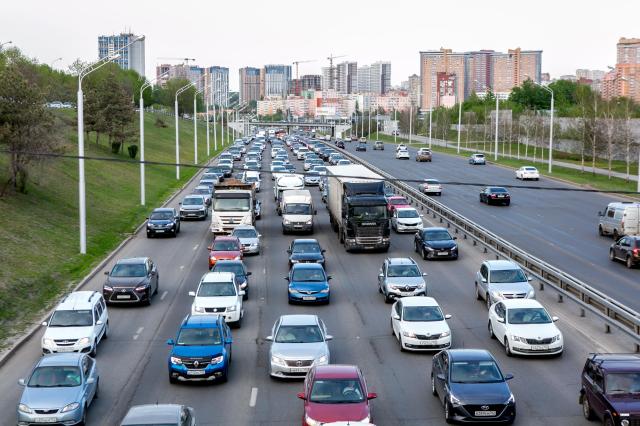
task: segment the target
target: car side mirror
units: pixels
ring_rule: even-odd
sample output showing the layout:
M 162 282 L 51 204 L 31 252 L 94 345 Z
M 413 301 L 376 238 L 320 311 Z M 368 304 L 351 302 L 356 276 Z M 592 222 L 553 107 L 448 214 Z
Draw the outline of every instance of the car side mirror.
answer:
M 328 341 L 333 340 L 334 336 L 332 335 L 326 335 L 325 337 L 325 341 Z
M 602 217 L 603 216 L 603 212 L 601 211 L 599 211 L 598 214 L 598 216 Z
M 105 271 L 103 272 L 105 276 L 106 274 L 108 276 L 109 275 L 109 271 Z
M 376 399 L 378 395 L 376 395 L 378 394 L 374 392 L 370 392 L 367 394 L 367 398 L 368 400 L 375 399 Z
M 211 251 L 212 247 L 213 246 L 207 246 L 207 250 Z
M 258 238 L 261 238 L 262 236 L 262 234 L 258 234 Z
M 424 272 L 423 271 L 422 276 L 428 276 L 428 273 Z
M 175 221 L 176 220 L 179 220 L 180 216 L 179 218 L 179 215 L 178 215 L 174 216 Z
M 287 276 L 286 276 L 283 278 L 287 281 L 290 281 L 290 278 Z
M 231 338 L 229 338 L 225 340 L 226 345 L 227 344 L 231 344 L 233 343 L 233 339 Z
M 91 384 L 95 383 L 95 378 L 91 377 L 89 377 L 88 379 L 87 377 L 86 384 Z
M 269 335 L 270 336 L 266 336 L 265 339 L 267 341 L 273 341 L 273 336 Z
M 195 297 L 196 295 L 195 291 L 189 291 L 188 294 L 191 297 Z
M 182 205 L 182 202 L 177 203 L 180 205 Z
M 505 318 L 503 317 L 499 317 L 498 316 L 497 321 L 501 323 L 505 323 Z
M 510 380 L 514 378 L 514 375 L 510 373 L 509 373 L 505 375 L 504 378 L 506 381 Z
M 304 392 L 299 392 L 297 395 L 298 398 L 304 400 L 306 400 L 307 399 Z
M 293 253 L 292 252 L 291 249 L 287 249 L 286 253 L 287 252 L 289 254 Z
M 26 384 L 26 382 L 24 378 L 20 378 L 18 381 L 18 384 L 22 386 L 25 386 Z
M 244 296 L 246 294 L 245 291 L 239 291 L 238 294 L 240 296 Z
M 248 271 L 250 272 L 246 272 L 246 276 L 251 276 L 252 274 L 252 272 Z
M 447 320 L 453 317 L 452 316 L 451 314 L 445 314 L 444 318 L 446 319 L 444 320 Z
M 452 239 L 455 240 L 459 239 L 458 238 L 454 236 Z
M 168 339 L 166 342 L 167 345 L 171 345 L 171 346 L 175 344 L 175 341 L 172 339 Z
M 555 322 L 559 321 L 559 317 L 555 316 L 553 316 L 552 319 L 553 322 Z
M 532 281 L 533 278 L 531 277 L 527 277 L 527 281 L 530 281 L 528 282 Z
M 102 320 L 98 320 L 97 322 L 96 320 L 96 325 L 102 325 L 103 323 L 103 321 Z
M 400 315 L 396 314 L 398 313 L 393 313 L 392 318 L 396 320 L 400 320 Z
M 442 380 L 442 381 L 446 380 L 446 378 L 444 374 L 440 373 L 436 375 L 437 379 Z
M 378 276 L 379 278 L 383 278 L 384 276 L 384 274 L 383 273 L 379 273 Z
M 487 279 L 483 277 L 482 279 L 481 277 L 481 281 L 484 283 L 487 283 Z
M 328 277 L 327 275 L 327 280 L 331 280 L 333 278 L 330 274 Z

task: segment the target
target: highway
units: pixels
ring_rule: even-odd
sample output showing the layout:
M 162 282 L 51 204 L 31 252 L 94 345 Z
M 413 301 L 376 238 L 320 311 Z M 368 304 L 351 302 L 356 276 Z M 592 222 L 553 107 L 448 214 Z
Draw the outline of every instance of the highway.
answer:
M 607 194 L 515 188 L 509 189 L 512 199 L 509 207 L 487 205 L 479 202 L 479 193 L 483 185 L 514 185 L 529 187 L 576 188 L 565 183 L 543 177 L 538 181 L 522 181 L 514 179 L 516 171 L 492 164 L 472 166 L 465 158 L 434 152 L 432 162 L 415 162 L 416 148 L 410 147 L 411 160 L 395 160 L 395 145 L 385 143 L 385 150 L 373 151 L 371 143 L 367 152 L 355 152 L 355 143 L 346 143 L 346 150 L 399 179 L 413 179 L 436 178 L 443 182 L 460 182 L 477 185 L 444 185 L 443 194 L 435 199 L 535 256 L 559 268 L 639 312 L 640 300 L 637 296 L 639 287 L 639 270 L 629 270 L 621 263 L 610 261 L 608 257 L 609 247 L 613 241 L 611 237 L 598 236 L 598 211 L 604 211 L 609 202 L 625 200 L 621 197 Z
M 263 237 L 263 254 L 244 258 L 249 270 L 253 272 L 242 328 L 233 330 L 233 359 L 228 383 L 216 385 L 168 384 L 166 338 L 173 337 L 182 318 L 188 313 L 191 303 L 188 291 L 195 290 L 199 279 L 207 270 L 206 246 L 212 240 L 207 222 L 185 222 L 177 239 L 147 239 L 142 231 L 115 258 L 147 255 L 156 261 L 160 276 L 160 290 L 151 307 L 109 307 L 111 329 L 109 339 L 101 342 L 96 359 L 101 373 L 100 397 L 89 409 L 88 425 L 117 425 L 131 405 L 147 403 L 184 403 L 195 408 L 199 425 L 300 425 L 302 402 L 295 397 L 302 388 L 300 381 L 276 381 L 268 376 L 268 344 L 264 340 L 278 316 L 288 313 L 316 313 L 323 319 L 334 339 L 330 344 L 332 363 L 356 363 L 362 368 L 371 389 L 380 395 L 373 403 L 373 422 L 378 425 L 444 425 L 443 409 L 430 392 L 428 382 L 431 358 L 429 354 L 402 353 L 389 328 L 390 305 L 384 303 L 376 287 L 377 272 L 385 256 L 414 256 L 427 276 L 429 294 L 437 299 L 445 312 L 454 315 L 450 321 L 454 347 L 486 348 L 492 351 L 504 371 L 516 375 L 510 384 L 518 405 L 517 425 L 586 425 L 577 402 L 580 372 L 589 351 L 627 351 L 614 334 L 604 334 L 602 326 L 572 314 L 568 304 L 555 304 L 553 293 L 540 293 L 537 298 L 555 315 L 560 316 L 559 326 L 564 333 L 566 348 L 564 355 L 557 358 L 507 358 L 499 342 L 488 338 L 486 307 L 474 298 L 473 281 L 475 272 L 486 255 L 466 241 L 460 240 L 461 258 L 457 261 L 423 261 L 412 253 L 413 234 L 393 235 L 390 253 L 349 254 L 345 252 L 329 225 L 328 215 L 317 190 L 311 188 L 318 210 L 315 236 L 327 251 L 328 274 L 333 275 L 331 304 L 327 306 L 290 306 L 287 302 L 287 265 L 285 249 L 294 236 L 282 234 L 271 191 L 271 179 L 265 175 L 260 197 L 263 201 L 263 218 L 256 224 Z M 529 240 L 522 248 L 544 247 L 544 232 L 531 229 L 543 220 L 555 223 L 566 213 L 541 211 L 524 218 L 517 214 L 534 204 L 523 198 L 520 189 L 510 210 L 476 205 L 474 196 L 466 201 L 469 207 L 460 211 L 470 217 L 485 217 L 508 224 L 507 239 L 526 232 Z M 15 408 L 22 391 L 16 380 L 25 376 L 40 354 L 40 332 L 27 342 L 0 370 L 0 408 L 4 414 L 2 424 L 15 424 Z M 495 166 L 472 168 L 437 153 L 433 164 L 416 164 L 391 160 L 392 149 L 382 152 L 368 152 L 363 156 L 399 176 L 424 174 L 404 170 L 420 168 L 438 170 L 444 180 L 447 164 L 460 164 L 456 180 L 487 179 Z M 442 199 L 454 207 L 462 204 L 473 188 L 460 189 L 448 187 Z M 85 288 L 100 290 L 105 276 L 98 274 Z M 576 251 L 579 246 L 570 239 L 554 250 L 554 254 L 571 244 Z M 606 267 L 626 272 L 622 265 L 609 265 L 604 253 Z M 569 231 L 554 236 L 552 242 L 571 236 Z M 595 216 L 587 212 L 582 222 L 595 221 Z M 565 194 L 567 204 L 579 194 Z M 499 179 L 511 174 L 500 169 Z

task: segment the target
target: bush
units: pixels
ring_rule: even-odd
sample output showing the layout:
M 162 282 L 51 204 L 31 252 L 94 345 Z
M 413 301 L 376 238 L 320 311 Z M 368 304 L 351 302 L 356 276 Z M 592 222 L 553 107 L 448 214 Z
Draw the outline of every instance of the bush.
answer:
M 138 152 L 138 146 L 134 144 L 135 145 L 131 145 L 127 148 L 130 158 L 135 159 Z
M 156 117 L 155 126 L 160 128 L 164 128 L 168 127 L 166 123 L 161 119 Z
M 119 142 L 112 142 L 111 145 L 111 150 L 113 154 L 118 154 L 120 151 L 121 143 Z

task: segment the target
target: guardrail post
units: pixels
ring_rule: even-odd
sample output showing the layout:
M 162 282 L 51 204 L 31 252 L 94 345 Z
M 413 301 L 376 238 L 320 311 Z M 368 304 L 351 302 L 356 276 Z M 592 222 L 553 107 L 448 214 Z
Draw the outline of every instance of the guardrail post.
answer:
M 473 246 L 477 246 L 477 242 L 474 238 L 473 242 Z
M 467 233 L 463 234 L 463 239 L 466 240 L 467 238 L 467 234 L 465 234 Z
M 580 317 L 585 317 L 586 313 L 585 314 L 585 310 L 584 308 L 580 308 Z
M 486 245 L 483 250 L 483 254 L 484 252 L 486 254 L 488 251 Z
M 606 334 L 610 334 L 611 332 L 611 328 L 609 324 L 605 324 L 605 332 Z
M 640 344 L 636 343 L 635 346 L 635 351 L 636 353 L 640 352 Z
M 563 296 L 562 294 L 558 294 L 558 303 L 563 303 Z
M 541 281 L 539 284 L 539 289 L 540 291 L 544 291 L 544 283 Z
M 494 260 L 500 260 L 500 257 L 497 253 L 495 256 L 496 259 Z

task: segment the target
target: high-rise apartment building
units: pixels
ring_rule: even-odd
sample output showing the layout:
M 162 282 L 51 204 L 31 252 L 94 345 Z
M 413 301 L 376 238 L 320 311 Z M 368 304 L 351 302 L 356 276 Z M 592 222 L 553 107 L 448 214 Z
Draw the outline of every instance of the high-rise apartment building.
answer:
M 136 41 L 125 49 L 123 48 L 140 36 L 135 35 L 131 33 L 116 35 L 104 35 L 98 37 L 99 58 L 101 59 L 115 54 L 119 49 L 124 49 L 118 52 L 119 56 L 111 62 L 118 64 L 123 69 L 136 71 L 140 76 L 145 76 L 145 42 L 144 38 Z
M 371 65 L 362 65 L 357 68 L 357 93 L 371 93 Z
M 448 81 L 454 81 L 456 90 L 455 93 L 459 100 L 464 98 L 466 82 L 466 64 L 468 53 L 455 53 L 450 49 L 441 49 L 438 51 L 430 51 L 420 52 L 421 74 L 421 89 L 422 95 L 421 108 L 428 109 L 439 106 L 437 102 L 438 84 L 438 73 L 444 73 L 447 77 Z
M 384 94 L 391 90 L 391 63 L 389 62 L 378 61 L 371 65 L 370 78 L 370 91 L 374 93 L 380 94 Z
M 321 81 L 323 80 L 321 75 L 310 74 L 312 75 L 304 75 L 300 78 L 301 82 L 301 91 L 307 91 L 311 90 L 318 91 L 322 90 Z
M 346 61 L 341 63 L 337 64 L 334 71 L 336 74 L 335 78 L 336 82 L 336 86 L 335 88 L 337 93 L 346 94 L 356 93 L 358 90 L 358 83 L 357 62 L 350 62 Z
M 239 70 L 239 94 L 241 103 L 260 100 L 260 77 L 261 73 L 259 68 L 246 67 Z
M 156 67 L 156 84 L 160 86 L 164 86 L 169 79 L 169 75 L 172 66 L 169 64 L 162 64 L 157 66 Z
M 289 91 L 291 80 L 291 65 L 265 65 L 264 70 L 264 97 L 285 97 Z
M 607 74 L 604 79 L 602 89 L 603 96 L 608 99 L 621 96 L 628 97 L 640 103 L 640 38 L 626 38 L 622 37 L 617 44 L 617 60 L 615 69 Z
M 410 102 L 414 107 L 418 105 L 419 101 L 420 93 L 420 77 L 414 73 L 413 75 L 409 76 L 407 82 L 407 87 L 406 89 L 409 95 Z
M 217 105 L 227 107 L 229 104 L 229 68 L 217 66 L 212 66 L 204 69 L 204 76 L 207 82 L 204 93 L 205 94 L 205 98 L 210 105 Z
M 525 81 L 529 79 L 538 82 L 541 80 L 541 59 L 542 51 L 524 51 L 519 48 L 514 49 L 509 49 L 508 53 L 492 53 L 492 91 L 498 93 L 504 92 L 509 93 L 513 87 L 518 87 Z

